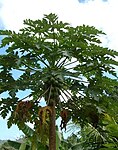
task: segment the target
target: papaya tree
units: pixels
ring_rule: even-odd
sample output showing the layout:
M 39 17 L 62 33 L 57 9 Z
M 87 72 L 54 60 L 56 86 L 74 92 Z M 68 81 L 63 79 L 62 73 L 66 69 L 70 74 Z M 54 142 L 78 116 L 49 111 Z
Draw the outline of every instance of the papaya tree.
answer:
M 1 51 L 4 47 L 6 50 L 5 54 L 0 55 L 0 94 L 7 92 L 7 97 L 2 97 L 0 104 L 0 112 L 2 117 L 5 118 L 9 113 L 8 127 L 15 123 L 22 130 L 25 123 L 30 122 L 34 124 L 35 133 L 32 136 L 32 141 L 36 137 L 46 144 L 49 143 L 49 150 L 56 150 L 56 128 L 55 121 L 60 115 L 61 119 L 60 128 L 66 130 L 66 126 L 69 120 L 75 122 L 79 122 L 82 127 L 87 123 L 91 123 L 96 129 L 99 123 L 99 115 L 103 110 L 106 111 L 106 108 L 110 107 L 111 102 L 114 101 L 113 97 L 108 96 L 117 85 L 117 76 L 115 70 L 115 68 L 118 64 L 115 58 L 118 54 L 115 50 L 112 50 L 102 46 L 100 39 L 100 37 L 106 34 L 92 26 L 85 25 L 73 27 L 70 24 L 59 21 L 57 15 L 54 14 L 45 15 L 41 20 L 32 20 L 28 19 L 24 21 L 24 28 L 20 29 L 18 33 L 8 30 L 0 30 L 0 35 L 4 37 L 1 42 Z M 18 93 L 23 90 L 26 95 L 24 98 L 20 98 Z M 43 108 L 41 104 L 42 99 L 46 104 Z M 109 75 L 106 77 L 106 73 L 111 75 L 115 78 L 111 79 Z M 19 74 L 17 78 L 15 74 Z

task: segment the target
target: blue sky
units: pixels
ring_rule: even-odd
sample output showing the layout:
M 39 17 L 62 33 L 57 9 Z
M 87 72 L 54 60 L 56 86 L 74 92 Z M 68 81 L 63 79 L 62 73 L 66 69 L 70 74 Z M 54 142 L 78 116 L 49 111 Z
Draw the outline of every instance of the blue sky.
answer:
M 112 49 L 118 50 L 117 38 L 118 34 L 118 23 L 117 18 L 118 10 L 117 8 L 118 4 L 118 0 L 55 0 L 23 0 L 0 0 L 0 29 L 8 29 L 15 30 L 16 32 L 20 29 L 19 28 L 23 27 L 23 20 L 28 18 L 33 19 L 38 19 L 42 17 L 43 15 L 51 12 L 57 14 L 61 20 L 68 22 L 72 25 L 75 26 L 84 24 L 88 25 L 92 25 L 99 29 L 101 29 L 108 35 L 100 38 L 102 39 L 104 45 Z M 3 120 L 0 116 L 0 139 L 15 139 L 21 135 L 22 135 L 22 131 L 21 133 L 16 126 L 13 126 L 9 129 L 7 129 L 7 124 L 5 120 Z M 0 54 L 3 54 L 5 50 L 4 49 L 0 49 Z M 17 71 L 16 77 L 20 74 Z M 19 94 L 20 97 L 26 94 Z M 4 95 L 0 95 L 1 98 Z M 0 39 L 1 41 L 1 36 Z
M 82 3 L 86 3 L 90 1 L 88 0 L 78 0 L 78 2 Z M 103 2 L 107 2 L 109 0 L 102 0 Z
M 13 125 L 9 130 L 7 127 L 7 123 L 5 119 L 4 121 L 1 117 L 0 119 L 0 139 L 3 140 L 10 139 L 14 140 L 18 138 L 22 135 L 22 132 L 18 130 L 17 126 L 15 125 Z

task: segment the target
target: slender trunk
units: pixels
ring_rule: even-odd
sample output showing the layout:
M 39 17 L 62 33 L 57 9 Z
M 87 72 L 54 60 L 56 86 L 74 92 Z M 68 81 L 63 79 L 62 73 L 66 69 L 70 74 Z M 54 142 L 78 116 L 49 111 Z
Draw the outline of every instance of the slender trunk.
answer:
M 52 108 L 52 115 L 51 113 L 50 118 L 49 131 L 49 150 L 56 150 L 56 130 L 55 119 L 56 115 L 55 108 L 55 102 L 51 102 L 53 103 L 49 106 Z

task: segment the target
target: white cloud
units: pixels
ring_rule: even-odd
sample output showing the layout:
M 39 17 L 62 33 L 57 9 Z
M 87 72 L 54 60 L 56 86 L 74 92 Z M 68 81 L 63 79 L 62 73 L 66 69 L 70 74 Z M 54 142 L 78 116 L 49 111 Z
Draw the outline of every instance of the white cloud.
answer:
M 78 0 L 16 0 L 6 0 L 2 1 L 2 7 L 0 11 L 0 16 L 4 22 L 5 28 L 13 30 L 17 30 L 23 26 L 23 20 L 27 18 L 35 19 L 39 19 L 44 15 L 42 14 L 47 14 L 51 12 L 57 14 L 61 20 L 63 20 L 70 23 L 75 26 L 84 24 L 88 25 L 92 25 L 98 28 L 103 30 L 108 36 L 107 41 L 106 39 L 107 44 L 110 48 L 117 49 L 118 49 L 117 39 L 118 31 L 118 27 L 117 29 L 118 23 L 116 19 L 117 19 L 118 10 L 117 8 L 118 4 L 118 0 L 108 0 L 108 2 L 104 2 L 101 0 L 91 0 L 86 3 L 81 3 L 80 4 Z

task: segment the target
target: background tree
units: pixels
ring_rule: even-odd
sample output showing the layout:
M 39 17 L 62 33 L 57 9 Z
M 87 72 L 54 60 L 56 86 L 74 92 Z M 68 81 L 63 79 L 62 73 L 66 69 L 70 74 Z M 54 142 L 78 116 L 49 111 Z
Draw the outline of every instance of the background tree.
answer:
M 49 139 L 49 150 L 56 150 L 56 132 L 55 121 L 60 115 L 62 119 L 61 124 L 61 129 L 66 128 L 67 123 L 71 118 L 74 123 L 79 122 L 82 128 L 87 123 L 91 123 L 93 127 L 98 128 L 100 121 L 100 115 L 108 109 L 114 100 L 113 96 L 109 96 L 109 95 L 117 85 L 117 76 L 115 72 L 115 67 L 118 63 L 114 59 L 118 54 L 117 52 L 101 46 L 100 35 L 101 37 L 104 33 L 98 30 L 94 27 L 84 26 L 86 25 L 73 27 L 68 24 L 58 20 L 58 17 L 54 14 L 44 15 L 43 20 L 25 20 L 24 23 L 25 27 L 17 33 L 13 31 L 1 30 L 0 34 L 5 36 L 1 43 L 1 48 L 7 46 L 5 55 L 0 55 L 0 93 L 8 92 L 8 98 L 2 98 L 1 102 L 0 111 L 3 118 L 5 118 L 10 111 L 10 116 L 8 120 L 8 128 L 13 124 L 17 124 L 20 129 L 22 130 L 26 122 L 34 123 L 34 127 L 35 131 L 32 137 L 39 137 L 36 135 L 39 135 L 41 141 L 47 144 Z M 31 92 L 22 99 L 19 98 L 17 93 L 20 91 L 25 91 L 27 88 Z M 46 107 L 41 107 L 40 102 L 44 99 L 46 103 Z M 109 76 L 105 76 L 105 73 L 111 74 L 115 78 L 113 79 L 109 78 Z M 13 75 L 20 70 L 20 74 L 16 79 Z

